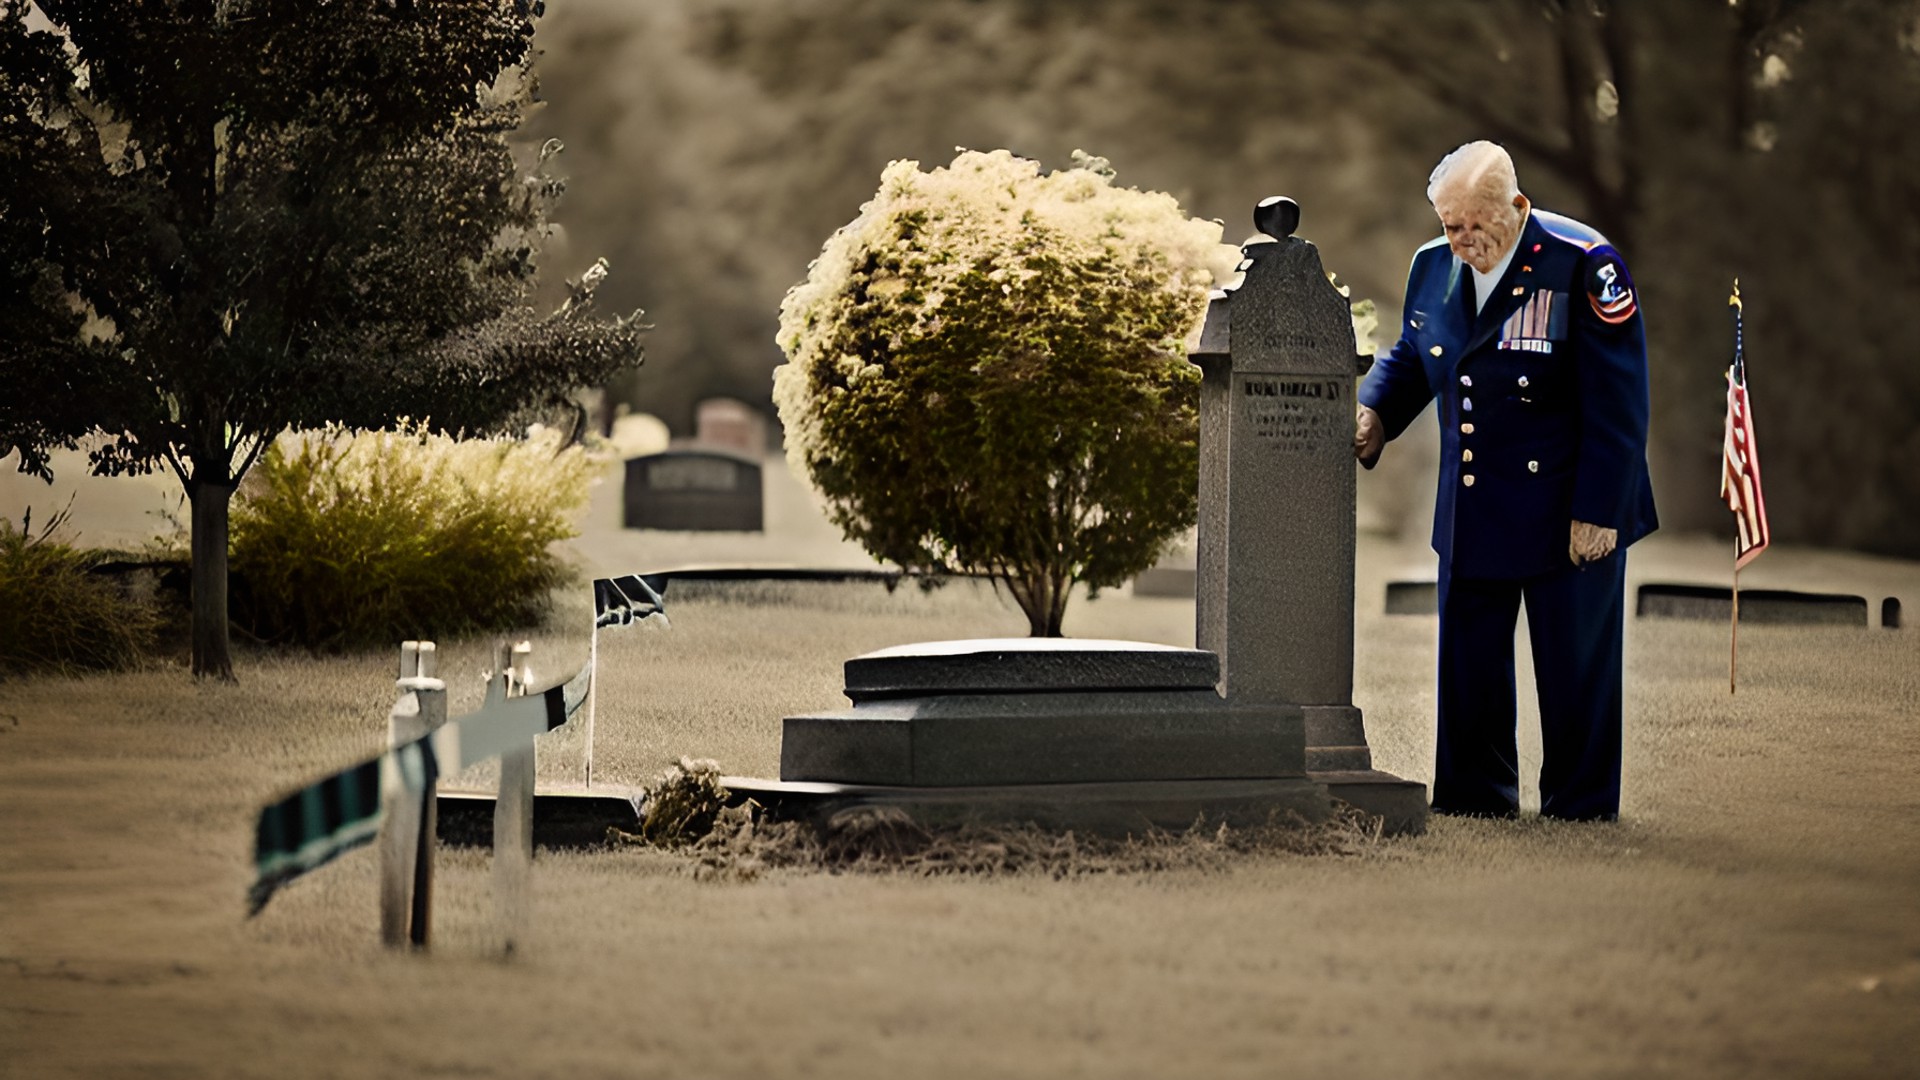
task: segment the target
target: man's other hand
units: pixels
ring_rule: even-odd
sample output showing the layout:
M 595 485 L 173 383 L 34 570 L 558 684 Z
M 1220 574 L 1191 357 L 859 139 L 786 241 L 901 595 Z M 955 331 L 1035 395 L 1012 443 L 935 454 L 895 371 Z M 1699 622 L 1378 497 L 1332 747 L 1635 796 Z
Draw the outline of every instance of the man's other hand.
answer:
M 1376 464 L 1385 443 L 1384 427 L 1377 413 L 1369 407 L 1360 404 L 1356 414 L 1356 430 L 1354 438 L 1354 454 L 1364 467 L 1370 469 Z
M 1617 543 L 1617 531 L 1612 528 L 1605 528 L 1576 520 L 1571 523 L 1570 536 L 1570 559 L 1576 565 L 1603 558 L 1612 553 Z

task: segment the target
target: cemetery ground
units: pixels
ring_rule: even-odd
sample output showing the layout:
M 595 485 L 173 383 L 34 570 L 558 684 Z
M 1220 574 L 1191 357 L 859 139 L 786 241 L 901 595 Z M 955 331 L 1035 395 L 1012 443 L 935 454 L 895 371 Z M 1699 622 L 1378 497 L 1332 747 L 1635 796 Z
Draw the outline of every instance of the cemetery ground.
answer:
M 1887 1076 L 1920 1074 L 1920 726 L 1920 638 L 1911 630 L 1742 627 L 1740 692 L 1727 694 L 1725 625 L 1644 619 L 1629 623 L 1625 821 L 1610 825 L 1435 819 L 1427 836 L 1365 844 L 1353 855 L 1248 854 L 1172 870 L 1112 875 L 950 877 L 781 870 L 698 879 L 688 857 L 636 846 L 537 855 L 532 933 L 512 960 L 496 955 L 488 852 L 442 849 L 430 956 L 383 951 L 378 943 L 376 851 L 364 847 L 292 884 L 254 920 L 243 919 L 253 816 L 268 799 L 380 748 L 394 691 L 390 651 L 332 658 L 242 654 L 239 686 L 194 685 L 181 670 L 0 683 L 0 1073 L 9 1077 L 176 1076 L 772 1077 L 777 1076 Z M 668 596 L 673 626 L 602 634 L 595 778 L 640 784 L 680 755 L 715 757 L 729 773 L 775 776 L 782 714 L 841 705 L 840 661 L 900 641 L 1020 633 L 1019 611 L 984 586 L 962 581 L 931 593 L 866 584 L 676 584 Z M 1359 572 L 1357 691 L 1379 766 L 1421 780 L 1429 776 L 1433 618 L 1381 615 L 1381 587 L 1418 554 L 1363 536 Z M 1069 634 L 1191 643 L 1192 603 L 1118 592 L 1070 608 Z M 1916 593 L 1913 564 L 1783 549 L 1754 564 L 1803 586 Z M 1633 577 L 1716 581 L 1718 544 L 1658 537 L 1635 549 Z M 534 636 L 537 685 L 570 674 L 587 656 L 585 589 L 549 631 Z M 442 644 L 453 716 L 479 705 L 486 641 Z M 579 721 L 541 740 L 542 778 L 579 780 Z

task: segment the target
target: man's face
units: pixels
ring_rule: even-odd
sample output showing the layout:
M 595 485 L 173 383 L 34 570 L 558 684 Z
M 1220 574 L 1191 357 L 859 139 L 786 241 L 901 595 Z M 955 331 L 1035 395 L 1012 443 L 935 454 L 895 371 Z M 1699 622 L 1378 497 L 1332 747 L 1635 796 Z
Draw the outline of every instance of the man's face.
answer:
M 1524 196 L 1516 196 L 1509 202 L 1474 191 L 1457 189 L 1440 192 L 1434 204 L 1451 249 L 1456 256 L 1482 274 L 1490 272 L 1516 240 L 1527 204 Z

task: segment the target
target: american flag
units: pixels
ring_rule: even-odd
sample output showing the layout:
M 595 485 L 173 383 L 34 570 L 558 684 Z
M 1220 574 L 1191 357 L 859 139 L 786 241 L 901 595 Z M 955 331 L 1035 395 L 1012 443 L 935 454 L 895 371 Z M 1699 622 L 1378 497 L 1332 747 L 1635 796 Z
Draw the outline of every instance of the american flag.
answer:
M 1733 360 L 1726 376 L 1728 388 L 1723 450 L 1723 466 L 1720 495 L 1735 515 L 1737 531 L 1736 570 L 1746 565 L 1769 545 L 1769 533 L 1744 365 L 1742 338 L 1743 307 L 1736 282 L 1729 302 L 1735 312 L 1735 344 Z

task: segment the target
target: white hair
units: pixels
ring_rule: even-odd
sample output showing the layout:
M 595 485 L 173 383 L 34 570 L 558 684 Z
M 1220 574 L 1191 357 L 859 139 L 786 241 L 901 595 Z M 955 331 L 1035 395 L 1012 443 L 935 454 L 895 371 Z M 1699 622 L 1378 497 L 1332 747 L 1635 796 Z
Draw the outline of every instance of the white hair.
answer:
M 1512 159 L 1505 149 L 1492 142 L 1481 140 L 1462 145 L 1444 157 L 1431 173 L 1426 193 L 1430 203 L 1437 203 L 1437 197 L 1445 190 L 1468 192 L 1492 202 L 1510 204 L 1520 192 Z

